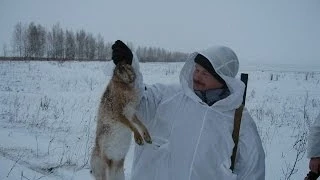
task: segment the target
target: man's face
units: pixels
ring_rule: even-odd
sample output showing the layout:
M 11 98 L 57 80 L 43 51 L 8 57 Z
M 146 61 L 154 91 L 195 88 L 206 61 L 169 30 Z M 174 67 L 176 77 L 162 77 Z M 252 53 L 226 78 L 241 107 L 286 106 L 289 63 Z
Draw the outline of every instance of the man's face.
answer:
M 200 65 L 196 63 L 195 65 L 195 69 L 193 75 L 193 86 L 194 90 L 198 90 L 202 91 L 211 89 L 222 88 L 223 86 L 223 84 L 221 83 L 216 79 L 204 68 Z

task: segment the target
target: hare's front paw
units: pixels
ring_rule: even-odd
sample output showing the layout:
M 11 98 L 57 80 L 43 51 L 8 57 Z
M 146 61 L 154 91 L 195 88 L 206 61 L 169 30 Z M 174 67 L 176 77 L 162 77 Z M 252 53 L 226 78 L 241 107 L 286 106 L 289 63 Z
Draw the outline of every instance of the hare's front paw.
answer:
M 140 133 L 134 133 L 134 137 L 135 141 L 138 145 L 143 145 L 144 144 L 142 136 L 141 137 Z
M 144 139 L 147 143 L 152 144 L 152 140 L 150 135 L 148 131 L 144 131 L 143 134 Z

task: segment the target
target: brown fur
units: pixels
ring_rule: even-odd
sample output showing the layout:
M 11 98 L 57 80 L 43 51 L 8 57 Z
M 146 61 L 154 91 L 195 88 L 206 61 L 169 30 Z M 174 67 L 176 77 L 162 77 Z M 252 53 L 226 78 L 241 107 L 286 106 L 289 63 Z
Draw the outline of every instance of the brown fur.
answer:
M 96 180 L 124 180 L 124 174 L 123 169 L 125 156 L 127 153 L 130 145 L 131 135 L 133 131 L 135 142 L 140 145 L 143 145 L 145 139 L 146 143 L 151 143 L 151 138 L 148 131 L 135 114 L 135 109 L 139 101 L 137 91 L 134 85 L 136 79 L 136 75 L 132 66 L 124 63 L 125 62 L 119 62 L 116 66 L 112 77 L 106 89 L 101 98 L 98 113 L 98 119 L 96 133 L 95 145 L 92 152 L 91 161 L 91 167 L 92 173 Z M 142 136 L 139 132 L 139 130 L 143 131 Z

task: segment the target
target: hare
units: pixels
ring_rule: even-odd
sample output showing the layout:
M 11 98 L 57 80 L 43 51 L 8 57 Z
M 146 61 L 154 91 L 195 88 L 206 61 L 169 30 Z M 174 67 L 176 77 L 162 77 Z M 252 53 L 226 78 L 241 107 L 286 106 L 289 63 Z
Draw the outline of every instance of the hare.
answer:
M 135 143 L 143 146 L 144 142 L 151 143 L 151 137 L 147 129 L 137 117 L 135 113 L 139 99 L 137 90 L 134 86 L 136 75 L 132 66 L 123 62 L 119 62 L 114 69 L 112 78 L 108 84 L 104 93 L 103 94 L 99 105 L 95 144 L 92 153 L 90 162 L 91 166 L 91 171 L 96 180 L 125 180 L 124 171 L 124 159 L 129 149 L 133 131 Z M 142 135 L 138 132 L 142 130 Z M 138 126 L 139 130 L 134 126 Z

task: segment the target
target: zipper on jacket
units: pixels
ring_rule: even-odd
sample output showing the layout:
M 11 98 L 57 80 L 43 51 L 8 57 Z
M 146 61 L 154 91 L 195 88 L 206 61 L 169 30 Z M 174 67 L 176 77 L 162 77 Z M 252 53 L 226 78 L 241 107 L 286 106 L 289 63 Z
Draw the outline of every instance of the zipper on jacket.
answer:
M 205 114 L 203 118 L 201 127 L 199 135 L 197 139 L 196 145 L 193 155 L 192 161 L 190 165 L 189 176 L 189 178 L 187 179 L 191 180 L 191 178 L 193 167 L 194 162 L 195 158 L 198 148 L 200 140 L 204 127 L 206 117 L 209 109 L 207 108 L 205 112 Z

